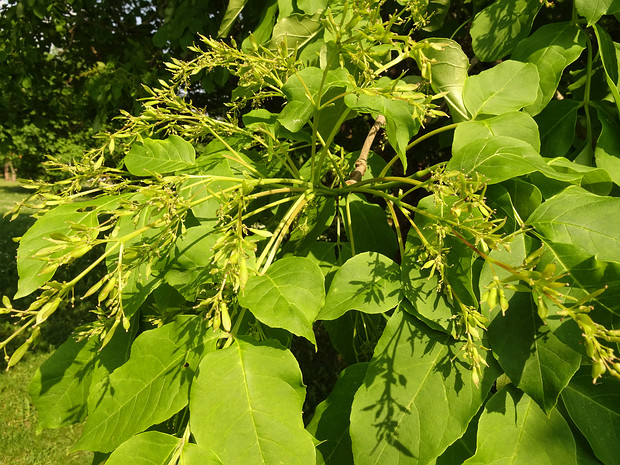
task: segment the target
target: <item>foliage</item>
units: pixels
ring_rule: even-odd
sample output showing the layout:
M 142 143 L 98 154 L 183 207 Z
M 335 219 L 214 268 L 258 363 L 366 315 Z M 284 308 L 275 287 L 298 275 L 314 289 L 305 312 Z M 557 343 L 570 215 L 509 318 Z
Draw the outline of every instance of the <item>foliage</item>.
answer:
M 217 2 L 195 2 L 190 0 L 174 2 L 139 0 L 104 2 L 93 0 L 60 1 L 34 0 L 22 1 L 12 0 L 0 3 L 0 60 L 4 65 L 4 72 L 0 78 L 3 91 L 0 97 L 0 159 L 10 160 L 23 178 L 54 177 L 40 165 L 50 156 L 66 163 L 81 157 L 84 150 L 96 146 L 92 137 L 99 129 L 112 126 L 111 119 L 122 109 L 135 114 L 140 111 L 139 97 L 144 96 L 143 85 L 153 85 L 168 75 L 162 64 L 172 53 L 180 57 L 192 42 L 197 31 L 205 33 L 218 31 L 219 9 L 225 7 Z M 198 76 L 196 80 L 206 89 L 225 83 L 226 75 L 217 77 Z
M 96 321 L 81 328 L 39 368 L 29 388 L 46 428 L 86 420 L 75 449 L 95 450 L 109 463 L 317 464 L 618 463 L 620 368 L 618 195 L 618 45 L 607 31 L 618 31 L 615 2 L 560 4 L 552 15 L 548 2 L 518 0 L 492 3 L 480 11 L 447 2 L 301 1 L 264 3 L 260 25 L 243 43 L 203 37 L 191 60 L 171 60 L 172 79 L 152 88 L 140 116 L 125 115 L 125 125 L 78 164 L 57 166 L 70 176 L 61 182 L 39 185 L 37 222 L 22 236 L 18 252 L 19 287 L 14 299 L 37 296 L 25 310 L 5 296 L 3 312 L 15 314 L 27 339 L 7 360 L 15 366 L 49 317 L 68 299 L 96 296 Z M 315 336 L 324 329 L 347 366 L 324 403 L 304 406 L 306 387 L 294 342 L 305 339 L 320 352 L 329 342 Z M 227 70 L 236 84 L 226 117 L 214 115 L 187 96 L 194 75 Z M 247 2 L 230 1 L 221 30 L 231 27 Z M 107 268 L 88 290 L 76 293 L 77 286 L 103 265 Z M 68 280 L 55 279 L 56 272 L 77 261 L 83 267 Z M 472 60 L 455 39 L 470 26 Z M 317 407 L 305 428 L 301 410 Z M 124 163 L 112 169 L 105 160 L 122 155 Z M 368 136 L 354 136 L 361 126 Z

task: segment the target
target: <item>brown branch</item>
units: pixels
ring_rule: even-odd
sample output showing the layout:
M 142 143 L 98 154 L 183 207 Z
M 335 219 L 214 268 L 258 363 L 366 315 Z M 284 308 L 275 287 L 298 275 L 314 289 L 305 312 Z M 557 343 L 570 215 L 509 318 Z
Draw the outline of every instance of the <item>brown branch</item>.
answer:
M 386 121 L 384 116 L 380 114 L 371 128 L 365 140 L 358 158 L 355 163 L 355 168 L 351 173 L 348 180 L 346 181 L 346 185 L 351 185 L 361 181 L 366 171 L 368 155 L 373 142 L 380 128 L 384 125 Z

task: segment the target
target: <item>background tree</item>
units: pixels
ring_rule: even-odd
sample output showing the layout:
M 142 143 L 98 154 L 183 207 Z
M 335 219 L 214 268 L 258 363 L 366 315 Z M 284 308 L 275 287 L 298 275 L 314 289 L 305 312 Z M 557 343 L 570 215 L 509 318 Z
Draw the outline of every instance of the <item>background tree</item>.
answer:
M 3 2 L 0 6 L 0 60 L 3 64 L 3 72 L 0 78 L 0 157 L 4 158 L 8 174 L 10 165 L 18 169 L 23 177 L 35 177 L 42 174 L 41 163 L 45 156 L 52 155 L 65 162 L 80 156 L 84 149 L 93 146 L 92 135 L 111 125 L 111 119 L 124 110 L 133 114 L 140 109 L 139 98 L 145 96 L 143 85 L 150 86 L 169 75 L 162 64 L 171 56 L 184 57 L 198 32 L 208 35 L 217 33 L 222 16 L 223 2 L 187 0 L 176 1 L 120 0 L 102 2 L 94 0 L 57 1 L 30 0 Z M 203 82 L 197 89 L 209 89 L 214 87 L 213 77 L 203 75 L 195 78 Z M 218 84 L 224 84 L 226 75 L 215 76 Z M 211 99 L 213 107 L 220 105 L 217 95 Z M 198 91 L 198 98 L 205 93 Z

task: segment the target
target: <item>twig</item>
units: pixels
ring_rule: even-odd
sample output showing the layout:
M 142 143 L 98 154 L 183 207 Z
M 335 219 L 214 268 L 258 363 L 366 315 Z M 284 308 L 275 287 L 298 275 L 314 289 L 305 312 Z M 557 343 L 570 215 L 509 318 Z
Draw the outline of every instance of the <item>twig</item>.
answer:
M 367 168 L 367 161 L 369 152 L 376 135 L 380 128 L 384 125 L 386 121 L 384 116 L 380 114 L 371 128 L 365 140 L 358 158 L 355 163 L 355 168 L 350 175 L 348 180 L 346 181 L 346 185 L 352 185 L 362 180 Z

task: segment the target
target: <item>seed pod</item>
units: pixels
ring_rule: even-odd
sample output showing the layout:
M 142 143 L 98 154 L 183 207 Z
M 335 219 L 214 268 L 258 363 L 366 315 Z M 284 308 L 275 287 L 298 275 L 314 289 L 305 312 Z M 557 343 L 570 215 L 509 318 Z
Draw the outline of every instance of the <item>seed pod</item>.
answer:
M 477 388 L 478 387 L 479 387 L 480 380 L 480 376 L 477 368 L 474 368 L 472 371 L 472 380 Z
M 524 264 L 528 265 L 533 263 L 537 261 L 542 255 L 544 251 L 544 246 L 541 246 L 541 247 L 527 256 L 524 261 Z
M 594 343 L 592 339 L 593 338 L 586 338 L 585 341 L 586 352 L 588 356 L 588 357 L 593 358 L 594 354 Z
M 57 264 L 54 264 L 50 265 L 41 270 L 40 275 L 44 275 L 46 274 L 55 272 L 58 267 L 58 265 Z
M 542 276 L 547 279 L 551 277 L 555 273 L 556 269 L 556 265 L 554 263 L 550 263 L 545 266 L 545 267 L 542 272 Z
M 12 309 L 12 305 L 10 300 L 8 296 L 4 295 L 3 294 L 2 301 L 3 305 L 8 309 Z
M 216 331 L 220 328 L 221 324 L 221 317 L 219 312 L 216 312 L 212 319 L 213 323 L 213 330 Z
M 497 288 L 494 287 L 489 290 L 489 294 L 487 300 L 488 306 L 489 304 L 489 309 L 491 310 L 495 308 L 497 304 L 498 292 Z
M 503 289 L 502 289 L 500 290 L 499 291 L 499 297 L 500 305 L 503 315 L 508 310 L 509 306 L 509 302 L 507 298 L 505 296 Z
M 69 254 L 70 256 L 74 258 L 79 258 L 91 250 L 91 246 L 89 245 L 84 245 L 72 250 Z
M 239 285 L 242 291 L 243 291 L 244 288 L 249 276 L 248 274 L 247 263 L 246 259 L 244 257 L 240 257 L 239 264 Z
M 230 332 L 230 331 L 232 327 L 231 320 L 226 303 L 222 302 L 220 306 L 221 319 L 222 327 L 226 332 Z
M 242 189 L 243 195 L 249 195 L 252 191 L 254 187 L 247 182 L 248 181 L 243 181 L 242 184 Z
M 105 278 L 103 278 L 100 280 L 92 286 L 86 292 L 81 298 L 84 299 L 92 295 L 100 289 L 103 284 L 105 280 Z
M 537 299 L 538 314 L 541 319 L 541 320 L 545 321 L 548 315 L 548 308 L 545 302 L 544 301 L 542 296 L 539 296 Z
M 62 300 L 59 296 L 53 300 L 45 304 L 39 311 L 36 316 L 36 325 L 38 325 L 45 321 L 55 312 Z
M 114 287 L 116 283 L 116 277 L 114 276 L 109 279 L 109 280 L 98 295 L 98 302 L 102 302 L 103 301 L 107 298 L 111 291 Z
M 7 367 L 7 369 L 10 368 L 18 363 L 27 351 L 31 344 L 31 340 L 26 340 L 19 348 L 15 350 L 8 362 Z
M 593 383 L 604 374 L 607 370 L 607 368 L 603 360 L 599 359 L 600 360 L 595 361 L 593 365 L 592 366 L 592 373 Z
M 70 242 L 71 242 L 71 238 L 70 238 L 64 234 L 56 232 L 50 234 L 50 238 L 57 241 Z

